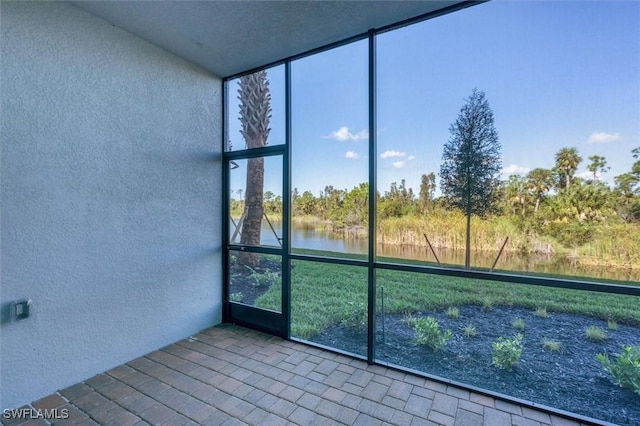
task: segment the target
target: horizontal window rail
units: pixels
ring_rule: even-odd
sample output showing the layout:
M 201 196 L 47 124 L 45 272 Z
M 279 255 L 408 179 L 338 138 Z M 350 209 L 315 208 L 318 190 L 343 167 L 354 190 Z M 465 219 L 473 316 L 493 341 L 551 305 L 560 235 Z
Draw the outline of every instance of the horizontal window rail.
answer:
M 262 147 L 245 149 L 234 151 L 228 151 L 223 154 L 223 158 L 226 160 L 247 159 L 251 158 L 272 156 L 281 155 L 286 151 L 286 145 L 269 145 Z
M 279 247 L 255 246 L 239 245 L 233 244 L 235 245 L 228 245 L 227 247 L 229 251 L 259 253 L 264 254 L 283 255 L 283 250 Z

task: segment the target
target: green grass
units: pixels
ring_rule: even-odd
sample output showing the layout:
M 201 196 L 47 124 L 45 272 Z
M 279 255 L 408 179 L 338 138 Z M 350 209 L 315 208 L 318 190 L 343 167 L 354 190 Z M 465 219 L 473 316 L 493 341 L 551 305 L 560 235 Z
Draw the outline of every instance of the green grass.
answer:
M 631 296 L 490 281 L 377 269 L 376 273 L 377 287 L 384 286 L 386 314 L 401 314 L 419 312 L 433 312 L 455 306 L 475 305 L 485 307 L 515 306 L 535 310 L 541 305 L 554 312 L 581 314 L 605 320 L 612 320 L 619 324 L 640 325 L 640 308 L 635 297 Z M 363 267 L 339 265 L 307 261 L 294 261 L 292 272 L 292 335 L 301 338 L 308 338 L 343 320 L 346 308 L 351 303 L 367 303 L 367 269 Z M 280 284 L 279 279 L 265 294 L 256 301 L 256 306 L 280 311 Z

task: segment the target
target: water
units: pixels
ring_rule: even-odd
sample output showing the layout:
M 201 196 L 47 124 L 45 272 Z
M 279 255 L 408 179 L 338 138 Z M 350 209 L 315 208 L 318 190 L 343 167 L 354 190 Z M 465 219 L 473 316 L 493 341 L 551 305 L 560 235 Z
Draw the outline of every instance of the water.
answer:
M 589 268 L 581 267 L 569 259 L 544 255 L 531 255 L 525 256 L 512 253 L 503 253 L 496 265 L 495 270 L 509 272 L 557 275 L 581 279 L 598 279 L 622 281 L 626 284 L 640 283 L 640 271 L 636 269 L 610 268 Z M 292 252 L 303 250 L 307 253 L 310 249 L 325 252 L 334 252 L 336 257 L 349 257 L 349 255 L 366 255 L 368 251 L 368 238 L 345 238 L 325 230 L 316 229 L 312 226 L 295 225 L 292 229 Z M 407 245 L 402 246 L 378 244 L 377 249 L 378 257 L 406 260 L 414 260 L 431 262 L 437 266 L 436 258 L 427 247 L 423 247 Z M 465 256 L 464 250 L 451 250 L 435 249 L 437 257 L 442 266 L 452 266 L 459 267 L 464 266 Z M 261 244 L 268 246 L 280 246 L 276 236 L 282 236 L 281 223 L 272 222 L 274 232 L 267 222 L 263 221 L 261 237 Z M 490 269 L 496 260 L 497 252 L 476 252 L 471 253 L 471 264 L 473 268 Z

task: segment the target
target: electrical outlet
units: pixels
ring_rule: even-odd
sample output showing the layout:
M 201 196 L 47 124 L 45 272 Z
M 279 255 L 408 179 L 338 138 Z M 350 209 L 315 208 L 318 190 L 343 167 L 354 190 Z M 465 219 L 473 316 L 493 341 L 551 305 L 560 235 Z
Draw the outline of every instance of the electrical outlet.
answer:
M 15 320 L 22 320 L 28 318 L 30 315 L 30 307 L 32 303 L 31 300 L 23 300 L 15 302 L 14 307 L 14 316 Z

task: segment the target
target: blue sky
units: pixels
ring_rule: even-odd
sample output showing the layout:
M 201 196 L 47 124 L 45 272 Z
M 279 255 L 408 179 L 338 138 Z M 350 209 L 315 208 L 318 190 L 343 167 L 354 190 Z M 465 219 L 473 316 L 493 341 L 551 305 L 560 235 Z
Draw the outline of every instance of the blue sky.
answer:
M 493 110 L 503 154 L 504 180 L 511 173 L 523 174 L 536 167 L 552 168 L 555 154 L 561 147 L 576 147 L 583 158 L 578 174 L 587 173 L 588 156 L 603 155 L 612 169 L 601 178 L 612 185 L 614 176 L 629 171 L 633 161 L 630 150 L 640 145 L 640 2 L 634 1 L 493 1 L 384 34 L 377 37 L 378 73 L 377 158 L 379 191 L 384 193 L 392 183 L 403 180 L 418 193 L 421 174 L 439 171 L 443 145 L 449 138 L 449 128 L 474 87 L 484 91 Z M 346 190 L 368 179 L 368 117 L 367 40 L 292 62 L 292 185 L 301 191 L 310 190 L 316 195 L 327 185 Z M 284 70 L 282 66 L 269 71 L 273 113 L 269 145 L 284 142 Z M 229 136 L 237 150 L 243 146 L 239 130 L 236 95 L 238 87 L 230 86 Z M 266 189 L 280 194 L 275 174 L 282 173 L 276 158 L 267 163 Z M 232 180 L 232 186 L 242 187 L 244 171 Z

